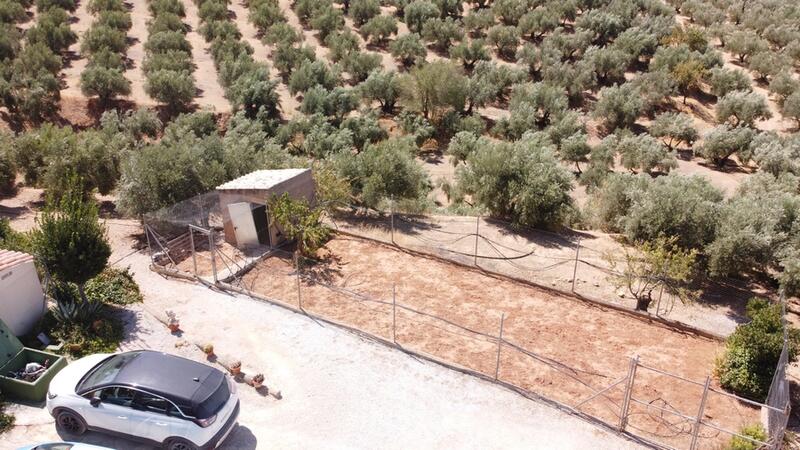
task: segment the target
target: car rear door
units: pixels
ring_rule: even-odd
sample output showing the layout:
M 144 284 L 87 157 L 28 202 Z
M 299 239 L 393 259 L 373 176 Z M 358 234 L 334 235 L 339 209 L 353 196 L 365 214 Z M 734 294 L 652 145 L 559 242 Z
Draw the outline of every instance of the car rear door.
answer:
M 194 424 L 188 420 L 181 418 L 179 412 L 173 403 L 161 397 L 140 391 L 136 395 L 133 408 L 136 412 L 135 420 L 131 420 L 131 430 L 133 435 L 158 442 L 162 442 L 169 437 L 183 436 L 191 440 L 191 436 L 186 436 L 186 427 Z

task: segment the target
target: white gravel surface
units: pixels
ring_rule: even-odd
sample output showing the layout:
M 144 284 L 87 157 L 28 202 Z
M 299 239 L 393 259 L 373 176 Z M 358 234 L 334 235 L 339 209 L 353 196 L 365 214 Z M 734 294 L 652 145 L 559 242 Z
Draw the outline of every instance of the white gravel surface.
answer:
M 242 404 L 239 429 L 227 440 L 225 448 L 237 449 L 272 448 L 372 448 L 391 449 L 424 448 L 463 448 L 632 449 L 640 446 L 591 424 L 487 382 L 415 358 L 281 308 L 242 297 L 231 296 L 195 284 L 166 279 L 146 269 L 148 261 L 145 255 L 137 252 L 118 263 L 131 266 L 146 298 L 144 307 L 132 307 L 127 317 L 129 333 L 123 348 L 154 348 L 201 360 L 205 356 L 187 341 L 214 343 L 217 354 L 241 360 L 245 372 L 264 372 L 269 388 L 281 391 L 282 399 L 257 394 L 250 386 L 240 385 Z M 17 415 L 19 425 L 2 438 L 2 448 L 12 448 L 32 442 L 59 439 L 52 420 L 43 408 L 13 406 L 9 409 Z M 173 335 L 150 313 L 161 314 L 167 309 L 176 311 L 185 334 L 181 337 Z M 81 440 L 121 449 L 145 448 L 128 442 L 90 433 Z M 109 224 L 115 247 L 114 261 L 131 251 L 114 237 L 118 227 Z

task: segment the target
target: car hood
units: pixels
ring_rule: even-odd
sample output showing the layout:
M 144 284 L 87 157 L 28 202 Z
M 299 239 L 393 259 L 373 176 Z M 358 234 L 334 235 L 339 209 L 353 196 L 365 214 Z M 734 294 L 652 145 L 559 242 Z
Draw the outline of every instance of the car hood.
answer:
M 76 386 L 82 377 L 91 369 L 103 360 L 112 355 L 109 354 L 95 354 L 80 359 L 69 364 L 63 369 L 51 380 L 49 390 L 50 393 L 59 395 L 74 394 Z

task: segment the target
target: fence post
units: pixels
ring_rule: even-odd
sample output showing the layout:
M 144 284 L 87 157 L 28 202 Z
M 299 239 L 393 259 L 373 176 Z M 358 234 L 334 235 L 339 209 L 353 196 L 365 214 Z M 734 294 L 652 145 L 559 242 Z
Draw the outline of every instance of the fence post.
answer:
M 706 403 L 711 380 L 711 378 L 707 377 L 705 382 L 704 389 L 699 408 L 697 416 L 693 427 L 691 444 L 690 445 L 690 450 L 695 450 L 697 447 L 697 443 L 699 432 Z
M 505 314 L 503 312 L 501 317 L 499 333 L 498 338 L 498 343 L 496 361 L 495 380 L 498 380 L 499 373 L 500 359 L 501 349 L 503 338 L 504 318 Z
M 578 238 L 576 249 L 574 266 L 573 273 L 572 284 L 571 293 L 575 293 L 576 282 L 577 278 L 577 271 L 579 259 L 580 243 L 580 238 Z
M 189 226 L 188 229 L 189 233 L 192 256 L 194 271 L 195 276 L 198 276 L 197 262 L 196 257 L 195 244 L 193 234 L 193 230 L 191 226 Z
M 390 202 L 390 226 L 391 232 L 390 230 L 391 242 L 393 244 L 395 244 L 394 235 L 394 198 L 392 195 Z
M 634 380 L 638 364 L 639 358 L 638 354 L 635 358 L 631 358 L 629 366 L 628 376 L 628 380 L 626 384 L 626 388 L 620 415 L 619 431 L 624 431 L 627 424 L 628 416 L 628 412 L 632 395 Z
M 474 264 L 477 268 L 478 264 L 478 252 L 479 234 L 480 216 L 476 216 L 476 231 L 475 236 L 474 257 Z
M 393 342 L 397 345 L 396 334 L 396 285 L 394 282 L 392 285 L 392 332 Z
M 295 261 L 296 283 L 297 288 L 298 306 L 300 310 L 303 310 L 302 303 L 301 289 L 300 274 L 300 257 L 296 252 L 294 256 Z
M 213 228 L 210 228 L 208 237 L 209 241 L 209 247 L 211 259 L 211 264 L 214 284 L 218 283 L 218 278 L 217 274 L 215 253 L 216 249 L 215 247 L 214 232 Z
M 144 227 L 144 228 L 147 240 L 148 252 L 151 260 L 151 264 L 155 264 L 152 245 L 151 246 L 150 234 L 150 230 L 149 226 L 145 222 Z

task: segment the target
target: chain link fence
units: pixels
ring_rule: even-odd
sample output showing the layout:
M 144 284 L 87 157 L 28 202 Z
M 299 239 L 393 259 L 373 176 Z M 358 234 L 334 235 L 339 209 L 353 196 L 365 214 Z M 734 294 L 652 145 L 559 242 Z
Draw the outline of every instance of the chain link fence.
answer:
M 170 220 L 168 210 L 145 218 L 145 228 L 154 269 L 169 275 L 193 279 L 260 300 L 274 303 L 340 327 L 408 353 L 502 385 L 527 397 L 534 398 L 653 447 L 679 449 L 718 448 L 734 436 L 767 449 L 780 449 L 789 415 L 789 389 L 785 374 L 787 352 L 785 347 L 766 403 L 760 404 L 714 388 L 710 375 L 704 380 L 694 380 L 662 369 L 646 361 L 611 353 L 596 356 L 612 367 L 628 369 L 595 371 L 590 364 L 562 361 L 547 355 L 525 341 L 529 331 L 504 314 L 478 310 L 468 317 L 453 315 L 447 310 L 423 308 L 425 293 L 404 291 L 382 279 L 368 283 L 350 279 L 342 280 L 335 263 L 298 257 L 277 247 L 250 252 L 232 247 L 220 238 L 222 229 L 212 198 L 194 199 L 176 209 L 178 220 Z M 387 214 L 356 208 L 331 219 L 331 225 L 341 233 L 366 238 L 496 274 L 525 281 L 547 289 L 589 297 L 587 292 L 617 292 L 606 281 L 617 244 L 612 240 L 602 240 L 589 233 L 560 234 L 515 228 L 505 222 L 484 218 Z M 764 442 L 739 434 L 740 426 L 760 419 L 769 433 Z M 673 299 L 662 299 L 656 310 L 663 314 Z M 190 213 L 192 205 L 202 205 L 203 213 Z M 631 308 L 631 303 L 613 305 L 620 310 Z

